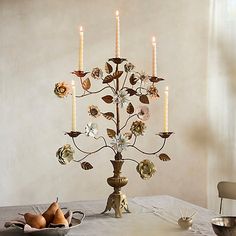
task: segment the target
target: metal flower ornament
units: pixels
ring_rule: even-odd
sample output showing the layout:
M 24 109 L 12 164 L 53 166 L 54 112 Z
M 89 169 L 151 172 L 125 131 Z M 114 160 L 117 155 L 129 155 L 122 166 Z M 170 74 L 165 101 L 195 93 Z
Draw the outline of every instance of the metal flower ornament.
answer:
M 112 152 L 114 157 L 111 161 L 114 169 L 114 176 L 107 179 L 108 184 L 114 188 L 114 192 L 109 196 L 104 213 L 114 208 L 116 217 L 121 217 L 123 211 L 129 212 L 126 196 L 121 192 L 121 188 L 128 183 L 128 178 L 120 176 L 122 166 L 125 161 L 133 161 L 136 165 L 136 169 L 141 178 L 145 180 L 151 178 L 156 171 L 156 168 L 153 162 L 147 159 L 143 160 L 137 160 L 133 158 L 127 158 L 124 152 L 128 149 L 133 149 L 142 154 L 154 157 L 154 159 L 158 156 L 161 161 L 166 161 L 170 160 L 169 156 L 164 153 L 159 154 L 164 147 L 167 139 L 172 133 L 168 131 L 168 91 L 165 92 L 164 123 L 164 131 L 157 134 L 162 138 L 163 142 L 159 148 L 154 147 L 155 150 L 150 152 L 144 151 L 145 147 L 141 148 L 137 146 L 137 140 L 143 138 L 146 130 L 154 127 L 148 127 L 145 122 L 149 119 L 150 115 L 148 104 L 153 100 L 159 99 L 158 83 L 164 79 L 157 77 L 156 66 L 156 41 L 152 45 L 152 66 L 153 72 L 151 76 L 144 72 L 137 72 L 134 65 L 125 59 L 120 57 L 120 27 L 119 13 L 116 17 L 116 54 L 114 58 L 110 58 L 105 64 L 104 69 L 96 67 L 90 72 L 84 72 L 83 67 L 83 31 L 80 32 L 79 70 L 72 72 L 80 85 L 80 94 L 76 94 L 75 85 L 74 80 L 71 86 L 64 82 L 56 83 L 54 92 L 60 99 L 72 94 L 72 130 L 66 133 L 72 138 L 73 145 L 82 156 L 80 159 L 76 158 L 77 155 L 71 145 L 67 144 L 59 148 L 56 154 L 59 162 L 63 165 L 73 162 L 80 162 L 82 168 L 86 170 L 92 169 L 93 165 L 87 159 L 91 156 L 106 148 Z M 95 96 L 102 93 L 99 99 L 102 99 L 104 103 L 109 105 L 110 109 L 105 111 L 95 103 L 88 106 L 88 116 L 95 118 L 102 117 L 110 122 L 109 126 L 105 127 L 106 135 L 99 135 L 97 123 L 88 122 L 84 124 L 84 130 L 80 131 L 76 130 L 76 107 L 75 103 L 76 99 L 81 99 L 88 96 Z M 96 140 L 102 140 L 103 145 L 95 150 L 85 150 L 78 145 L 75 138 L 81 138 L 83 135 Z M 98 90 L 92 90 L 93 83 L 100 83 L 102 88 Z M 136 108 L 137 100 L 140 103 Z

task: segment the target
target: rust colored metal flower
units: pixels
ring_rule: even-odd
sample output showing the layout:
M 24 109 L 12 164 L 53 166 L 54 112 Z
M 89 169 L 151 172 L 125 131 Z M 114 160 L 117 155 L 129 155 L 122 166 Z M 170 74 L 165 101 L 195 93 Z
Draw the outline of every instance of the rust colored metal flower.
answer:
M 99 117 L 101 114 L 101 113 L 98 107 L 93 105 L 92 105 L 90 106 L 89 107 L 88 112 L 90 116 L 91 116 L 95 118 Z
M 146 129 L 145 123 L 141 121 L 134 121 L 132 124 L 132 125 L 130 129 L 130 130 L 135 136 L 139 136 L 144 134 L 144 130 Z
M 142 179 L 146 180 L 152 177 L 156 171 L 156 169 L 153 163 L 153 162 L 150 161 L 146 159 L 142 161 L 137 165 L 136 169 Z
M 65 165 L 67 164 L 74 159 L 73 154 L 74 156 L 74 151 L 72 147 L 68 144 L 65 144 L 65 145 L 58 149 L 58 151 L 56 153 L 56 157 L 57 157 L 59 162 L 61 163 L 59 164 Z
M 148 96 L 149 94 L 151 98 L 155 98 L 159 97 L 158 91 L 155 85 L 151 85 L 148 89 Z
M 63 98 L 67 96 L 71 91 L 71 86 L 65 82 L 59 82 L 55 84 L 54 92 L 59 98 Z
M 102 79 L 103 75 L 103 73 L 101 69 L 97 67 L 93 69 L 91 73 L 91 77 L 98 80 L 98 79 Z

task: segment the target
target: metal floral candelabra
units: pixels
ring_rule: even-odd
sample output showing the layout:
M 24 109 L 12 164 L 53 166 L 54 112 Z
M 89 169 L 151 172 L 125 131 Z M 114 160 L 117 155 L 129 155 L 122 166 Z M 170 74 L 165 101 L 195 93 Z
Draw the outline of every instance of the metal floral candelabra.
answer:
M 97 135 L 97 127 L 96 123 L 88 123 L 85 128 L 85 132 L 77 131 L 73 122 L 75 122 L 75 110 L 73 110 L 72 121 L 72 131 L 65 133 L 70 136 L 76 149 L 84 155 L 81 159 L 74 159 L 74 151 L 71 145 L 67 144 L 57 150 L 57 155 L 58 159 L 61 164 L 66 164 L 72 160 L 81 163 L 81 167 L 86 170 L 93 169 L 92 163 L 84 160 L 92 155 L 97 153 L 105 148 L 109 149 L 114 153 L 114 158 L 111 162 L 114 170 L 114 175 L 107 179 L 108 184 L 115 189 L 108 198 L 106 207 L 103 213 L 114 209 L 116 217 L 121 217 L 123 211 L 129 212 L 128 203 L 125 195 L 121 192 L 121 188 L 128 183 L 128 178 L 121 176 L 121 171 L 124 161 L 131 161 L 135 162 L 137 171 L 143 179 L 149 179 L 156 171 L 153 162 L 147 159 L 139 162 L 131 158 L 123 158 L 123 151 L 132 148 L 143 154 L 151 156 L 155 156 L 164 148 L 167 138 L 173 133 L 166 130 L 157 134 L 164 140 L 162 146 L 154 151 L 150 152 L 142 151 L 136 144 L 137 139 L 144 135 L 146 127 L 145 122 L 149 117 L 149 110 L 148 106 L 150 98 L 158 99 L 159 97 L 157 86 L 158 82 L 164 80 L 155 76 L 150 76 L 143 72 L 139 73 L 134 71 L 134 65 L 127 62 L 126 58 L 115 57 L 108 60 L 105 64 L 105 77 L 101 68 L 94 68 L 91 73 L 80 70 L 71 73 L 79 79 L 83 92 L 81 95 L 75 95 L 75 88 L 73 83 L 72 87 L 65 82 L 56 83 L 54 91 L 58 97 L 65 97 L 72 92 L 72 109 L 75 109 L 75 98 L 80 98 L 101 93 L 108 89 L 109 93 L 101 98 L 105 103 L 113 105 L 115 112 L 110 111 L 106 112 L 102 112 L 96 105 L 90 105 L 88 109 L 89 115 L 95 118 L 102 116 L 113 123 L 115 129 L 107 128 L 107 137 Z M 97 140 L 103 139 L 104 144 L 96 150 L 90 151 L 83 150 L 76 142 L 77 137 L 82 135 L 89 136 Z M 100 80 L 103 86 L 100 90 L 94 91 L 91 90 L 91 79 Z M 162 161 L 166 161 L 171 160 L 167 154 L 161 153 L 158 158 Z M 139 99 L 141 105 L 136 108 L 133 106 L 132 101 L 135 97 Z M 128 116 L 122 124 L 121 116 L 126 112 Z M 129 126 L 129 131 L 123 131 Z

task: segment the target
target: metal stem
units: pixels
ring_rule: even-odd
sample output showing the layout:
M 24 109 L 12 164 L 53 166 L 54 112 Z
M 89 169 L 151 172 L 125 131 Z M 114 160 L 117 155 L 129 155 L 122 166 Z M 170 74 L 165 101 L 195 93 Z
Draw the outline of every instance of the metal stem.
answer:
M 123 89 L 128 75 L 128 73 L 127 71 L 125 78 L 123 82 L 122 89 Z

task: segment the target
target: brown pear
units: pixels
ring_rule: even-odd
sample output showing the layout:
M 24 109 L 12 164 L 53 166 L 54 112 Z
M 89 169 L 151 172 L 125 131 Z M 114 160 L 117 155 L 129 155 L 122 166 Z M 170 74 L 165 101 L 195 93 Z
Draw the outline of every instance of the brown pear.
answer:
M 42 214 L 43 216 L 46 220 L 46 224 L 48 225 L 53 221 L 54 217 L 55 214 L 58 208 L 59 208 L 58 199 L 57 200 L 57 201 L 52 203 L 44 213 Z
M 54 224 L 64 224 L 65 226 L 69 226 L 68 222 L 64 216 L 64 215 L 61 209 L 59 208 L 58 208 L 55 214 L 54 218 L 52 222 Z
M 46 221 L 44 217 L 42 215 L 29 213 L 25 213 L 24 216 L 26 223 L 32 227 L 33 228 L 42 229 L 40 228 L 45 228 L 46 226 Z

